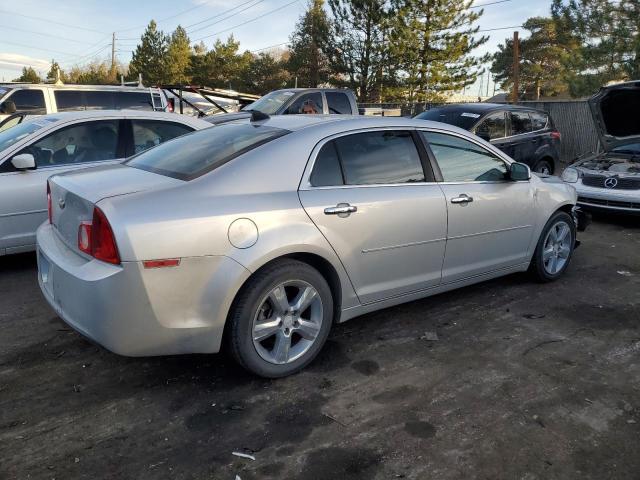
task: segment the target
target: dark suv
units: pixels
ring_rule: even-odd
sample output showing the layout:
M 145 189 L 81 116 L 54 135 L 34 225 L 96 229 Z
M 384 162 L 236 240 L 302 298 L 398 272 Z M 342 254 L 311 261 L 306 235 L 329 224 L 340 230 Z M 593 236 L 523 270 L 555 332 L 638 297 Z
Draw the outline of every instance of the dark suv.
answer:
M 560 139 L 560 134 L 555 128 L 549 114 L 543 111 L 519 106 L 485 103 L 470 103 L 466 104 L 455 104 L 433 108 L 416 116 L 416 118 L 442 122 L 454 125 L 470 131 L 502 150 L 516 161 L 528 164 L 534 172 L 548 174 L 553 174 L 559 161 Z

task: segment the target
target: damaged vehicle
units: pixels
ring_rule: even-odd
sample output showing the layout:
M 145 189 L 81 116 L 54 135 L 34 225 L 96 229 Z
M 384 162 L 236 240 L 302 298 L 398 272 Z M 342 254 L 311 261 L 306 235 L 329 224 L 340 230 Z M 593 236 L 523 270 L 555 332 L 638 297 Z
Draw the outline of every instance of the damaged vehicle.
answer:
M 634 113 L 640 111 L 640 80 L 604 87 L 593 97 L 589 100 L 590 107 L 599 136 L 603 151 L 580 159 L 565 169 L 562 175 L 563 180 L 575 186 L 578 194 L 578 204 L 588 210 L 632 214 L 640 214 L 640 119 Z

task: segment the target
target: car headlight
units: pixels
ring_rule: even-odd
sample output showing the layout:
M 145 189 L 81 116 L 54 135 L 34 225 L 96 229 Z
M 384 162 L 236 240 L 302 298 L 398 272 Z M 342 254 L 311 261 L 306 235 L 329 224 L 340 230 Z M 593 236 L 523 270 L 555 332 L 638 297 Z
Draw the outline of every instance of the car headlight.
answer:
M 576 169 L 571 167 L 567 167 L 563 172 L 561 177 L 563 181 L 570 183 L 576 183 L 578 180 L 580 176 L 579 171 Z

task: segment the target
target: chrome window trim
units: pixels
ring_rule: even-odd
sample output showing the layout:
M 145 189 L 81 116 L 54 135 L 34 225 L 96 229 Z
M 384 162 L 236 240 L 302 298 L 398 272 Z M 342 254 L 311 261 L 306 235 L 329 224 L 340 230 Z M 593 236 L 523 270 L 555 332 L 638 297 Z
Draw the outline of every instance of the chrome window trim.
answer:
M 548 128 L 549 124 L 550 115 L 546 112 L 542 112 L 546 115 L 546 123 L 544 127 L 540 129 L 529 132 L 513 135 L 498 138 L 490 140 L 490 142 L 507 140 L 524 135 L 527 135 L 540 132 Z M 475 130 L 486 117 L 485 116 L 474 125 L 469 131 L 475 135 Z M 526 111 L 530 116 L 531 112 L 541 113 L 534 110 L 528 110 Z M 505 114 L 509 113 L 513 111 L 505 110 L 503 111 Z M 492 114 L 490 112 L 487 116 Z

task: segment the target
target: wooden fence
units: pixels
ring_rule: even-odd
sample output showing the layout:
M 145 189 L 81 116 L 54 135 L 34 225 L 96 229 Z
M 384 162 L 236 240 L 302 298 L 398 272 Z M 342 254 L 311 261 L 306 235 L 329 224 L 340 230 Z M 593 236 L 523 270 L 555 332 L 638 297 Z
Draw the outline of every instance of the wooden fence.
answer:
M 556 127 L 561 134 L 561 145 L 560 160 L 565 166 L 581 155 L 599 150 L 599 144 L 598 135 L 587 101 L 550 101 L 546 102 L 526 101 L 518 104 L 546 111 L 550 114 Z M 441 105 L 438 104 L 430 104 L 385 103 L 381 104 L 359 104 L 361 113 L 392 116 L 390 115 L 413 116 L 427 109 Z

